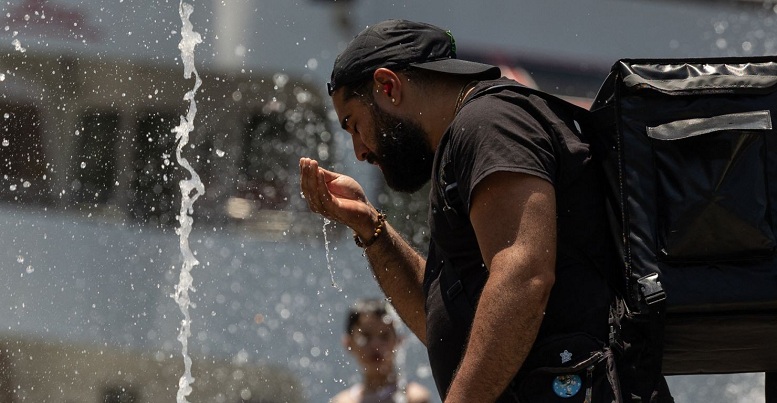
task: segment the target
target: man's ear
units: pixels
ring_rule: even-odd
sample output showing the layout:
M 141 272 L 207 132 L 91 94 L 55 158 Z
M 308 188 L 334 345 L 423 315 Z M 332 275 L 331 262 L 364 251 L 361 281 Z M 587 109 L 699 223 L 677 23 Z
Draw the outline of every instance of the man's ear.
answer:
M 379 68 L 374 72 L 373 77 L 377 93 L 375 97 L 376 101 L 387 100 L 393 105 L 397 105 L 401 102 L 402 92 L 402 82 L 394 71 L 386 68 Z

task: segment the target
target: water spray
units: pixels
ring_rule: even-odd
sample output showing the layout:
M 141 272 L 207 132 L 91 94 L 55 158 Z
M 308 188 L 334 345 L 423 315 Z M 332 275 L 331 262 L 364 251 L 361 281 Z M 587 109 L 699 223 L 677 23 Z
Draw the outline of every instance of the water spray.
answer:
M 192 228 L 193 219 L 191 215 L 193 211 L 193 204 L 204 192 L 204 186 L 196 172 L 182 155 L 183 148 L 189 143 L 189 134 L 194 130 L 194 120 L 197 109 L 195 99 L 195 94 L 202 82 L 194 66 L 194 47 L 203 42 L 200 34 L 193 31 L 193 27 L 189 19 L 193 11 L 193 6 L 182 1 L 179 5 L 179 13 L 182 21 L 181 40 L 178 46 L 181 52 L 181 57 L 184 67 L 184 78 L 189 79 L 194 75 L 195 79 L 194 87 L 184 95 L 184 100 L 189 102 L 189 108 L 186 116 L 180 116 L 180 125 L 173 129 L 176 134 L 176 161 L 192 176 L 179 182 L 182 197 L 178 218 L 180 226 L 176 231 L 179 236 L 179 244 L 183 259 L 183 264 L 173 298 L 179 306 L 184 317 L 182 321 L 178 339 L 181 343 L 184 362 L 184 373 L 179 380 L 178 390 L 176 398 L 176 403 L 188 403 L 187 397 L 192 391 L 191 385 L 194 381 L 191 371 L 192 361 L 188 353 L 188 340 L 191 335 L 191 318 L 189 312 L 190 301 L 189 292 L 194 290 L 191 269 L 199 263 L 190 248 L 188 239 Z

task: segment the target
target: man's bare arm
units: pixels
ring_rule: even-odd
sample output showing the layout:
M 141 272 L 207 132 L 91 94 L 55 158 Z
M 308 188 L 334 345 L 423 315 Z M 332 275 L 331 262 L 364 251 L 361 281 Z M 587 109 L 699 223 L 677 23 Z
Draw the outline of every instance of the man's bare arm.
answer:
M 552 185 L 542 179 L 522 174 L 500 172 L 489 175 L 474 189 L 470 214 L 484 261 L 489 270 L 489 277 L 481 294 L 465 353 L 447 396 L 446 402 L 494 401 L 506 388 L 521 366 L 533 344 L 542 321 L 549 294 L 554 281 L 556 244 L 555 195 Z
M 372 245 L 366 248 L 366 254 L 373 272 L 380 286 L 403 321 L 418 338 L 422 343 L 426 344 L 426 331 L 425 300 L 422 286 L 425 266 L 425 259 L 406 242 L 391 226 L 387 224 L 385 233 L 380 235 L 377 241 Z

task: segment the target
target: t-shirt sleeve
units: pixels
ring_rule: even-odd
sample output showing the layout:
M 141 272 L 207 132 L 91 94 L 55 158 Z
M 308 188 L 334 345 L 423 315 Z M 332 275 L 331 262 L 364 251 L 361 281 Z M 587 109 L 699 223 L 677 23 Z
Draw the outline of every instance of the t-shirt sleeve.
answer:
M 553 183 L 556 170 L 552 139 L 540 113 L 530 105 L 527 98 L 524 106 L 491 98 L 486 96 L 469 104 L 461 110 L 451 128 L 450 155 L 458 183 L 460 194 L 469 212 L 471 192 L 477 184 L 491 173 L 502 171 L 530 174 L 539 177 Z

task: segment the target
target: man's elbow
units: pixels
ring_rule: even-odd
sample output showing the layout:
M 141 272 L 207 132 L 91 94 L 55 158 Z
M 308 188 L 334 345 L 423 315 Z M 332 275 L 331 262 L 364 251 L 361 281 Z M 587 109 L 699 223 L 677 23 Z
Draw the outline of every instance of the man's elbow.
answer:
M 546 303 L 549 298 L 550 294 L 555 282 L 555 273 L 553 272 L 543 271 L 535 274 L 529 282 L 529 286 L 533 294 L 538 296 L 538 299 L 542 301 L 543 305 Z

